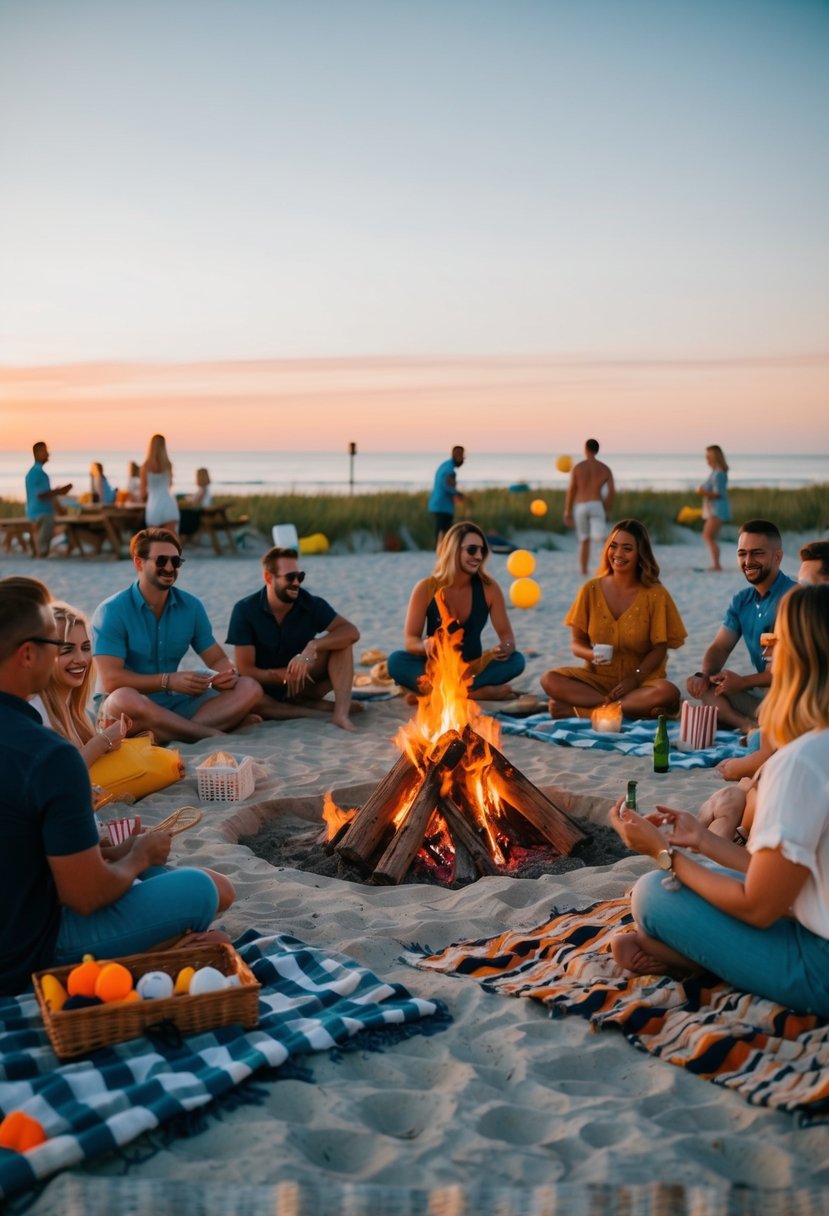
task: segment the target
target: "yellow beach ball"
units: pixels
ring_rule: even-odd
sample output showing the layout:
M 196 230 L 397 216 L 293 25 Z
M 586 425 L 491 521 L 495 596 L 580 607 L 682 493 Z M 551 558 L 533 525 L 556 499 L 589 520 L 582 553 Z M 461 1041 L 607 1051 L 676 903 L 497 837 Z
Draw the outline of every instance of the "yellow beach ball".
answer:
M 530 510 L 533 515 L 539 517 L 543 516 L 547 513 L 548 509 L 546 502 L 542 499 L 534 499 L 530 505 Z
M 573 466 L 572 458 L 568 455 L 561 455 L 556 459 L 555 466 L 560 473 L 566 474 L 570 472 Z
M 511 585 L 509 593 L 511 602 L 515 607 L 527 609 L 536 605 L 541 600 L 541 590 L 537 582 L 530 577 L 517 578 Z
M 523 578 L 533 574 L 536 564 L 535 558 L 529 551 L 521 549 L 517 549 L 510 554 L 507 561 L 506 566 L 508 573 L 515 578 Z

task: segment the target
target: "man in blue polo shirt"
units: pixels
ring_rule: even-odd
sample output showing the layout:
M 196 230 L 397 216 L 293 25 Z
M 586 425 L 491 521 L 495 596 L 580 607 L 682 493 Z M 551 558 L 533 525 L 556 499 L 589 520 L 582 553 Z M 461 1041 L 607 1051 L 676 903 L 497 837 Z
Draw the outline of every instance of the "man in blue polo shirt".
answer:
M 740 530 L 737 553 L 738 563 L 749 585 L 733 597 L 726 613 L 723 624 L 703 657 L 701 669 L 687 680 L 687 692 L 704 703 L 717 706 L 719 724 L 746 732 L 756 727 L 759 708 L 771 682 L 771 672 L 764 659 L 761 634 L 772 633 L 780 600 L 796 582 L 780 571 L 783 555 L 781 535 L 777 527 L 767 520 L 755 519 L 745 523 Z M 743 676 L 723 666 L 742 635 L 755 671 Z
M 189 930 L 206 931 L 220 907 L 220 892 L 208 873 L 191 869 L 163 870 L 172 843 L 169 833 L 136 834 L 104 857 L 93 812 L 89 774 L 79 750 L 54 730 L 46 728 L 28 699 L 48 685 L 63 638 L 59 637 L 47 587 L 35 579 L 13 577 L 0 580 L 0 770 L 4 776 L 0 791 L 0 995 L 11 995 L 28 988 L 33 971 L 80 961 L 85 952 L 104 958 L 143 952 L 171 942 Z
M 91 623 L 93 649 L 101 685 L 108 695 L 100 713 L 115 720 L 125 713 L 132 721 L 130 735 L 150 730 L 159 742 L 194 741 L 228 732 L 262 718 L 254 712 L 263 693 L 256 680 L 241 678 L 222 647 L 216 642 L 204 606 L 195 596 L 174 587 L 183 559 L 177 534 L 161 528 L 148 528 L 133 536 L 130 548 L 138 579 L 132 586 L 99 604 Z M 192 645 L 207 670 L 179 670 L 179 663 Z
M 55 502 L 60 496 L 68 494 L 73 485 L 69 483 L 53 489 L 44 467 L 50 456 L 47 444 L 40 440 L 33 445 L 34 462 L 25 477 L 26 501 L 26 515 L 32 524 L 32 540 L 36 557 L 47 557 L 54 531 L 55 513 Z
M 359 639 L 359 631 L 322 598 L 310 594 L 300 586 L 306 575 L 299 569 L 296 549 L 274 547 L 262 557 L 264 587 L 234 604 L 226 641 L 235 646 L 235 662 L 241 674 L 257 680 L 265 692 L 257 711 L 269 719 L 322 716 L 330 703 L 321 699 L 333 688 L 334 700 L 331 721 L 343 730 L 355 729 L 349 718 L 354 669 L 352 647 Z

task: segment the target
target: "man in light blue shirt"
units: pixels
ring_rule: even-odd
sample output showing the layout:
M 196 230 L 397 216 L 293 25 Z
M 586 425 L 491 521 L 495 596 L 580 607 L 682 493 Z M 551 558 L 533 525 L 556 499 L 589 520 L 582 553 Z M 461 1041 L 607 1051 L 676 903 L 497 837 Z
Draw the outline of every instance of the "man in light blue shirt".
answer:
M 737 553 L 738 563 L 750 586 L 735 594 L 727 610 L 723 624 L 703 657 L 701 669 L 687 680 L 687 691 L 704 703 L 717 706 L 719 724 L 746 732 L 756 728 L 759 708 L 771 682 L 771 672 L 766 666 L 760 637 L 765 633 L 773 633 L 778 606 L 784 594 L 797 583 L 779 570 L 783 556 L 781 535 L 776 525 L 766 520 L 755 519 L 745 523 L 740 530 Z M 723 666 L 742 635 L 755 670 L 747 675 L 741 675 Z
M 457 489 L 455 469 L 464 464 L 465 452 L 463 446 L 454 446 L 450 459 L 443 461 L 436 471 L 433 488 L 428 503 L 428 509 L 433 516 L 435 525 L 436 547 L 439 547 L 444 534 L 454 522 L 455 501 L 464 500 L 464 494 Z
M 130 735 L 150 730 L 159 742 L 192 741 L 215 736 L 262 719 L 252 712 L 262 698 L 262 687 L 250 677 L 240 677 L 222 647 L 216 641 L 201 600 L 174 586 L 183 560 L 177 535 L 165 529 L 149 528 L 135 534 L 129 547 L 138 576 L 137 582 L 98 605 L 92 621 L 92 642 L 100 680 L 107 697 L 100 714 L 114 720 L 125 714 L 131 720 Z M 179 670 L 180 662 L 191 645 L 206 667 L 200 671 Z
M 33 446 L 34 463 L 25 478 L 26 500 L 26 515 L 33 525 L 31 531 L 35 557 L 47 557 L 54 532 L 55 510 L 55 500 L 71 491 L 72 487 L 71 483 L 52 489 L 49 476 L 43 467 L 50 457 L 47 444 L 43 441 L 38 441 Z

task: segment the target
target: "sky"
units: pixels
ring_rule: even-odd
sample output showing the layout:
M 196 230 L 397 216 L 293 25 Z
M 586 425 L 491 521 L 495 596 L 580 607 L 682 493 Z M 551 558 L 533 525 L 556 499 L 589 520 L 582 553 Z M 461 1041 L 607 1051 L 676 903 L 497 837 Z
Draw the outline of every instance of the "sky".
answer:
M 829 0 L 176 0 L 0 0 L 0 410 L 4 447 L 28 448 L 34 424 L 56 446 L 130 446 L 157 429 L 180 445 L 338 449 L 346 436 L 376 450 L 435 450 L 448 423 L 482 450 L 532 450 L 540 443 L 572 447 L 592 432 L 620 451 L 674 449 L 713 442 L 744 451 L 829 449 L 829 71 Z

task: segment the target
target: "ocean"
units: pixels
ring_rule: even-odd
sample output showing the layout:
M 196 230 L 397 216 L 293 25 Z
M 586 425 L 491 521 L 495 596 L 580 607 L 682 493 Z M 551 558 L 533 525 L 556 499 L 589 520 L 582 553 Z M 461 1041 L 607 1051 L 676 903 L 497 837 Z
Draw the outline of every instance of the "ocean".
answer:
M 175 490 L 187 494 L 195 488 L 195 470 L 202 465 L 209 470 L 214 493 L 239 495 L 301 493 L 349 493 L 352 470 L 354 492 L 415 491 L 431 488 L 436 467 L 449 453 L 358 453 L 351 462 L 347 453 L 173 451 Z M 526 484 L 535 489 L 566 488 L 567 476 L 556 470 L 557 453 L 470 453 L 458 474 L 459 488 L 468 490 Z M 702 452 L 662 454 L 600 452 L 600 458 L 610 465 L 619 488 L 694 491 L 709 473 Z M 829 454 L 729 454 L 729 486 L 799 487 L 815 483 L 829 483 Z M 72 482 L 76 494 L 88 489 L 90 460 L 100 460 L 113 487 L 125 486 L 128 459 L 143 459 L 143 452 L 128 453 L 120 451 L 70 452 L 54 450 L 47 468 L 53 485 Z M 32 462 L 30 452 L 0 452 L 0 497 L 23 500 L 25 474 Z

